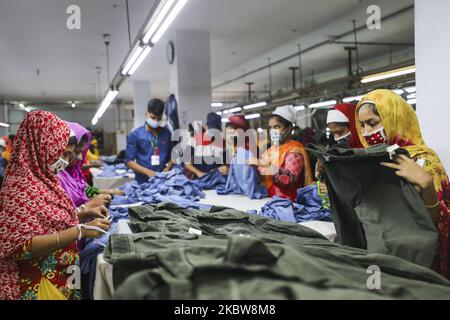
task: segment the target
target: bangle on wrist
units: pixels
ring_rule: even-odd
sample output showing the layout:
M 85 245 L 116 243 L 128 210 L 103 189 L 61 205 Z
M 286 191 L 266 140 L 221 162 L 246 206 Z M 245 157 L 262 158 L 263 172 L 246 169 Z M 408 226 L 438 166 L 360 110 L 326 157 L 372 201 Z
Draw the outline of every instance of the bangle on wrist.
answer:
M 59 235 L 60 234 L 56 233 L 57 248 L 59 250 L 61 248 L 60 243 Z
M 430 206 L 426 204 L 424 205 L 429 209 L 433 209 L 439 206 L 440 200 L 439 202 L 439 198 L 435 204 Z
M 79 242 L 82 238 L 82 225 L 80 224 L 79 223 L 76 227 L 78 231 L 77 241 L 78 240 Z

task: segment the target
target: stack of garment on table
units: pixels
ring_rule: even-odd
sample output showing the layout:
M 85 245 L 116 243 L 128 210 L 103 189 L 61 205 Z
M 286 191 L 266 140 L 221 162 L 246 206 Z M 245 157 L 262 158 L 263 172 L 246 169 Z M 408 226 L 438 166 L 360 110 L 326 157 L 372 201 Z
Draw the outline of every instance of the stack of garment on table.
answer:
M 82 250 L 79 250 L 80 258 L 80 268 L 83 274 L 89 274 L 88 285 L 88 289 L 89 298 L 93 300 L 93 287 L 96 274 L 96 263 L 98 254 L 101 254 L 108 243 L 111 234 L 117 233 L 118 221 L 124 219 L 128 219 L 128 208 L 115 207 L 110 209 L 110 214 L 111 228 L 108 233 L 98 238 L 94 239 L 90 238 L 88 239 L 84 239 L 82 244 L 80 246 Z
M 196 181 L 189 180 L 180 169 L 174 169 L 169 172 L 163 173 L 158 173 L 147 182 L 143 184 L 139 184 L 135 181 L 128 183 L 121 188 L 125 192 L 125 196 L 115 196 L 112 202 L 113 205 L 128 204 L 142 202 L 148 204 L 154 204 L 162 202 L 162 198 L 165 201 L 175 202 L 190 208 L 200 208 L 202 205 L 195 203 L 200 199 L 205 197 L 201 187 Z
M 119 163 L 121 164 L 111 165 L 106 165 L 102 168 L 102 172 L 101 172 L 96 176 L 100 178 L 123 177 L 127 177 L 132 174 L 133 174 L 133 171 L 128 169 L 123 163 Z
M 220 173 L 218 169 L 216 169 L 211 171 L 204 176 L 196 180 L 194 180 L 199 186 L 202 190 L 209 190 L 226 187 L 225 186 L 227 182 L 227 178 Z
M 260 177 L 256 167 L 245 164 L 249 159 L 253 158 L 253 154 L 248 150 L 241 147 L 236 149 L 236 154 L 231 160 L 229 173 L 225 187 L 220 185 L 217 189 L 217 194 L 221 195 L 234 194 L 243 194 L 252 199 L 261 199 L 268 196 L 267 189 L 266 187 L 261 185 L 260 181 Z
M 326 200 L 320 197 L 317 184 L 312 184 L 312 185 L 297 190 L 297 200 L 295 203 L 283 198 L 275 197 L 264 205 L 259 212 L 255 210 L 248 211 L 249 214 L 255 214 L 273 219 L 295 223 L 300 223 L 310 221 L 332 221 L 331 212 L 327 205 Z
M 330 242 L 314 231 L 301 225 L 250 215 L 228 208 L 213 207 L 209 210 L 189 210 L 170 204 L 129 208 L 130 228 L 136 233 L 125 235 L 112 235 L 104 255 L 105 259 L 113 265 L 114 299 L 185 299 L 189 300 L 208 299 L 242 300 L 279 299 L 441 299 L 450 296 L 450 282 L 431 270 L 403 259 L 385 254 L 369 254 L 366 250 L 344 246 Z M 368 286 L 368 268 L 375 265 L 381 269 L 381 286 L 372 291 Z
M 326 151 L 321 151 L 312 145 L 308 150 L 317 156 L 323 163 L 325 168 L 326 180 L 333 213 L 333 218 L 337 233 L 337 240 L 342 244 L 367 250 L 371 253 L 380 253 L 394 255 L 426 267 L 431 267 L 436 254 L 438 234 L 420 195 L 411 184 L 395 174 L 395 170 L 381 166 L 380 162 L 391 162 L 389 151 L 387 145 L 380 145 L 365 149 L 348 149 L 336 148 Z M 397 149 L 395 153 L 409 153 L 403 149 Z

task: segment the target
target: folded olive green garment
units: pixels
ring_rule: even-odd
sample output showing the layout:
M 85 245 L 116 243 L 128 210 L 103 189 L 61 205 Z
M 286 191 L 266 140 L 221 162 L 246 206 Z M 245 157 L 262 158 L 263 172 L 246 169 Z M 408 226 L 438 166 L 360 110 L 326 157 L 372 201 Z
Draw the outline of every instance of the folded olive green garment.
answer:
M 369 254 L 366 250 L 349 247 L 330 242 L 314 231 L 302 226 L 246 214 L 232 209 L 215 207 L 208 211 L 187 210 L 171 204 L 130 208 L 131 228 L 137 233 L 126 235 L 113 235 L 105 252 L 105 259 L 113 264 L 113 279 L 116 290 L 114 299 L 450 299 L 450 283 L 432 270 L 397 257 L 381 254 Z M 379 277 L 371 271 L 375 265 L 381 272 Z

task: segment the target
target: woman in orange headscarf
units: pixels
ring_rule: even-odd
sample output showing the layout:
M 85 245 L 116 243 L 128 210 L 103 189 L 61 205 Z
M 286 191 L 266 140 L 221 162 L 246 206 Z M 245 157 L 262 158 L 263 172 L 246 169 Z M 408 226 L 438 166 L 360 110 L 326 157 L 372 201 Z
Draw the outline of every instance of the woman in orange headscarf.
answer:
M 393 145 L 397 144 L 409 152 L 410 158 L 402 155 L 398 157 L 394 163 L 382 163 L 382 165 L 396 170 L 396 174 L 412 184 L 418 189 L 431 217 L 437 226 L 439 234 L 439 239 L 437 249 L 437 257 L 433 268 L 445 277 L 450 278 L 450 259 L 449 255 L 450 247 L 449 237 L 450 215 L 450 193 L 449 180 L 444 168 L 437 154 L 424 143 L 416 114 L 411 106 L 402 98 L 390 90 L 376 90 L 365 96 L 359 103 L 356 109 L 357 127 L 360 140 L 364 147 L 382 143 Z
M 276 196 L 295 201 L 297 196 L 297 189 L 310 185 L 313 181 L 312 173 L 308 154 L 301 143 L 292 139 L 292 132 L 295 121 L 296 110 L 291 106 L 277 108 L 270 119 L 269 123 L 270 135 L 272 145 L 263 155 L 261 160 L 250 160 L 250 164 L 257 164 L 261 175 L 265 176 L 268 192 L 271 197 Z

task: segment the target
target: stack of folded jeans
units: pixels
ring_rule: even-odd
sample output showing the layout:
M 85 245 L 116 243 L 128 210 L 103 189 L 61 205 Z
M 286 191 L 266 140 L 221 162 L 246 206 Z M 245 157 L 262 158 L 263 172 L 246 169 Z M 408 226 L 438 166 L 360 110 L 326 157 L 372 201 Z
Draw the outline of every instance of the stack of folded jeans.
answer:
M 96 176 L 102 178 L 121 177 L 126 177 L 131 174 L 134 173 L 126 167 L 125 164 L 121 163 L 121 164 L 110 165 L 106 165 L 102 168 L 102 172 L 101 173 Z

